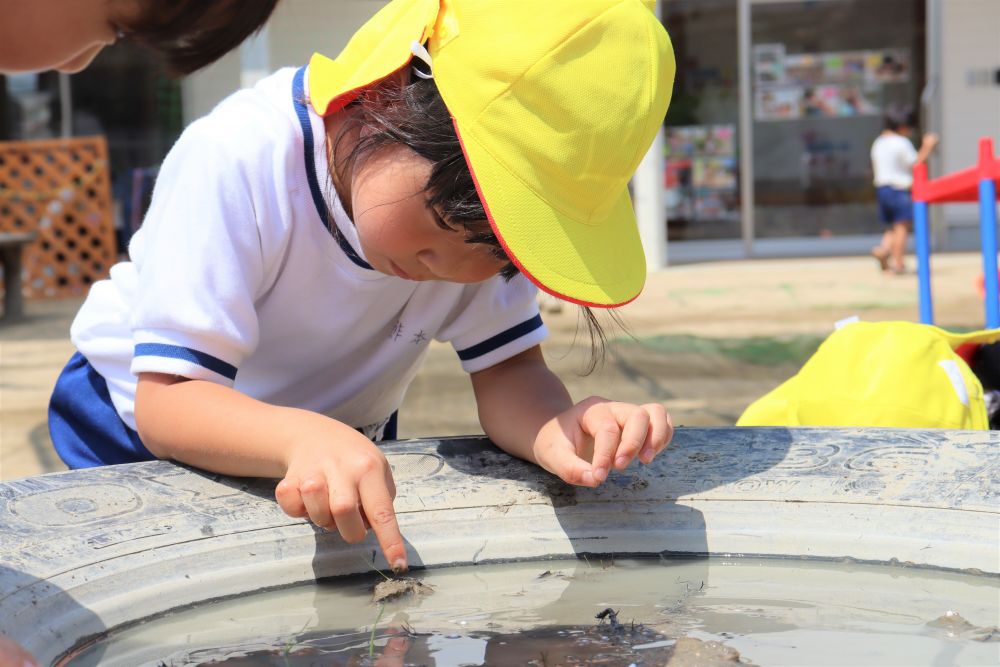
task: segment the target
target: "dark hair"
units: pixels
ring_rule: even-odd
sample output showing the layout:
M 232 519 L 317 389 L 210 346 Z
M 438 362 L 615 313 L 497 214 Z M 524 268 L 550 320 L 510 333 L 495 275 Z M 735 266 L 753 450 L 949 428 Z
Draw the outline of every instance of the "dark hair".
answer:
M 439 211 L 449 230 L 465 233 L 467 243 L 490 245 L 496 257 L 507 262 L 498 273 L 507 281 L 520 272 L 506 254 L 491 227 L 468 166 L 450 114 L 432 80 L 410 75 L 410 80 L 402 87 L 394 77 L 365 90 L 350 106 L 353 112 L 334 140 L 330 169 L 336 187 L 342 173 L 382 148 L 392 145 L 403 145 L 433 165 L 424 190 L 429 196 L 429 204 Z M 607 335 L 591 309 L 582 306 L 591 341 L 592 355 L 585 374 L 592 373 L 603 360 L 607 343 Z M 347 155 L 336 149 L 351 129 L 366 129 Z M 616 313 L 612 314 L 613 321 L 621 325 Z M 338 192 L 341 202 L 345 200 L 345 193 Z
M 152 49 L 163 57 L 170 72 L 178 75 L 191 73 L 215 61 L 240 44 L 249 36 L 260 30 L 270 17 L 279 0 L 148 0 L 138 15 L 120 18 L 117 23 L 127 39 Z
M 915 128 L 917 125 L 917 114 L 910 108 L 905 108 L 901 109 L 892 109 L 887 111 L 884 117 L 884 125 L 885 129 L 896 132 L 903 128 Z

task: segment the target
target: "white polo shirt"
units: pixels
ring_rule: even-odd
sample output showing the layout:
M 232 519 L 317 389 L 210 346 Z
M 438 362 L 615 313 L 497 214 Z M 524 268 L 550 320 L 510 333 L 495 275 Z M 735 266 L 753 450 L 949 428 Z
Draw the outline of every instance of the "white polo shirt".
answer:
M 222 102 L 215 110 L 186 129 L 163 163 L 148 214 L 129 247 L 131 261 L 115 264 L 108 279 L 95 284 L 71 328 L 72 342 L 107 381 L 112 403 L 125 423 L 135 429 L 134 400 L 138 372 L 156 372 L 216 382 L 272 404 L 298 407 L 324 413 L 375 437 L 400 403 L 432 339 L 451 342 L 468 373 L 485 369 L 540 343 L 547 336 L 535 303 L 536 288 L 520 275 L 507 283 L 498 276 L 474 285 L 409 281 L 377 272 L 366 263 L 352 223 L 336 200 L 329 216 L 325 201 L 334 198 L 327 166 L 323 120 L 307 105 L 306 68 L 282 70 Z M 328 223 L 340 229 L 342 243 L 329 231 Z
M 913 183 L 913 168 L 917 161 L 918 153 L 909 139 L 898 134 L 881 134 L 873 144 L 871 150 L 871 158 L 874 174 L 874 183 L 876 187 L 888 186 L 898 190 L 909 190 Z

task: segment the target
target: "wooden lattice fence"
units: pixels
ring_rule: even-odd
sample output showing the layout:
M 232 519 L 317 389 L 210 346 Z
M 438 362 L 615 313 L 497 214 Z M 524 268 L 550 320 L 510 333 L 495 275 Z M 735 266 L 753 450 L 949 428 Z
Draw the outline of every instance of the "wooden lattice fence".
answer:
M 113 221 L 107 146 L 103 137 L 81 137 L 69 139 L 0 142 L 0 231 L 19 232 L 36 231 L 39 238 L 25 250 L 23 266 L 24 295 L 29 298 L 75 296 L 84 294 L 92 283 L 106 276 L 117 255 Z

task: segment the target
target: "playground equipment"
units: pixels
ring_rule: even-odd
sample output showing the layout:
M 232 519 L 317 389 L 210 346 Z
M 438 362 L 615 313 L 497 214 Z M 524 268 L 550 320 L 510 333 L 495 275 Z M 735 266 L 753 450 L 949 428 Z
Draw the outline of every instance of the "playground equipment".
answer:
M 997 245 L 997 205 L 1000 180 L 1000 157 L 994 157 L 992 138 L 982 138 L 979 143 L 978 165 L 932 180 L 928 180 L 928 169 L 926 163 L 915 166 L 912 193 L 914 205 L 914 233 L 918 263 L 919 299 L 920 323 L 933 324 L 933 310 L 930 270 L 929 204 L 968 202 L 980 202 L 980 228 L 983 265 L 986 324 L 988 328 L 1000 328 L 1000 284 L 998 280 Z

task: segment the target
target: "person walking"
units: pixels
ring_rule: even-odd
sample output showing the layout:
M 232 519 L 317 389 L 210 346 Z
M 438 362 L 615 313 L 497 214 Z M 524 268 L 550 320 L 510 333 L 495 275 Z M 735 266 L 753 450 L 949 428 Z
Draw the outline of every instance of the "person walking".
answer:
M 919 152 L 914 147 L 910 138 L 916 125 L 916 114 L 911 110 L 886 113 L 884 129 L 871 147 L 871 155 L 880 221 L 885 227 L 880 245 L 872 249 L 872 255 L 877 259 L 882 270 L 898 274 L 906 273 L 904 259 L 907 240 L 912 227 L 913 211 L 911 192 L 913 181 L 913 170 L 916 165 L 925 162 L 939 141 L 938 136 L 932 133 L 924 134 Z

